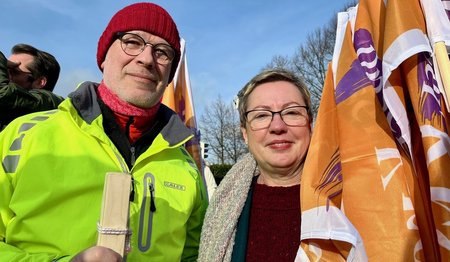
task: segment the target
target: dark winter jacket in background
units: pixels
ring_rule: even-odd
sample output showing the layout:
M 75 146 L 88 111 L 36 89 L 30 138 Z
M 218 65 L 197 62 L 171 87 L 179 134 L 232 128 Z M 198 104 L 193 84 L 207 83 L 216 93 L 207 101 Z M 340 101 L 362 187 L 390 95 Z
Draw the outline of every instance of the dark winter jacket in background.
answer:
M 59 104 L 63 101 L 62 97 L 57 95 L 50 91 L 42 89 L 36 89 L 28 90 L 21 87 L 16 84 L 9 81 L 7 66 L 7 59 L 1 51 L 0 53 L 0 130 L 1 130 L 14 119 L 20 116 L 35 112 L 49 110 L 57 108 Z

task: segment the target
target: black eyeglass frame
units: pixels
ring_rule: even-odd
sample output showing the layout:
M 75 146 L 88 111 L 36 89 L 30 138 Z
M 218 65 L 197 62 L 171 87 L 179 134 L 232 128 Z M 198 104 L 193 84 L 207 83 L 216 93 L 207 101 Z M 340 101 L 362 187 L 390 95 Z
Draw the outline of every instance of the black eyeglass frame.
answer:
M 127 55 L 133 56 L 137 56 L 141 54 L 145 49 L 147 45 L 151 46 L 152 48 L 152 54 L 155 60 L 158 64 L 165 65 L 169 64 L 174 60 L 176 53 L 175 51 L 170 45 L 162 43 L 155 44 L 148 42 L 147 42 L 139 35 L 134 33 L 126 32 L 117 32 L 115 35 L 115 39 L 119 39 L 121 48 Z M 126 51 L 126 45 L 123 40 L 124 35 L 132 35 L 137 38 L 141 40 L 144 45 L 140 48 L 140 52 L 136 54 L 130 54 L 130 53 Z M 168 59 L 167 61 L 158 61 L 158 57 L 155 55 L 155 51 L 153 50 L 157 50 L 159 49 L 155 48 L 159 46 L 164 46 L 168 48 L 171 52 L 169 55 L 166 51 L 165 53 Z
M 287 107 L 281 110 L 277 111 L 273 111 L 266 109 L 255 109 L 247 111 L 244 114 L 245 119 L 250 125 L 251 128 L 251 124 L 248 119 L 248 114 L 252 112 L 261 111 L 269 112 L 272 114 L 271 119 L 269 123 L 266 127 L 258 128 L 256 129 L 252 127 L 253 130 L 260 130 L 268 128 L 272 122 L 275 115 L 275 114 L 279 114 L 282 121 L 288 126 L 304 126 L 302 125 L 291 125 L 287 124 L 285 120 L 284 121 L 283 116 L 281 113 L 286 110 L 294 108 L 304 108 L 306 109 L 306 113 L 305 117 L 308 121 L 309 115 L 309 107 L 307 106 L 297 105 L 299 106 L 293 106 Z M 306 124 L 308 122 L 307 120 Z

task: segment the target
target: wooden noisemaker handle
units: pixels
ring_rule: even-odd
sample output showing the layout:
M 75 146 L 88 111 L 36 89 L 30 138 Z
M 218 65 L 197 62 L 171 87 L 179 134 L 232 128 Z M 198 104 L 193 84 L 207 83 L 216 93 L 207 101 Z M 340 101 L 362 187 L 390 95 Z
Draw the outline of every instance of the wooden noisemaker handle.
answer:
M 98 226 L 98 238 L 97 245 L 107 247 L 124 256 L 127 237 L 129 237 L 130 233 L 128 229 L 129 203 L 131 184 L 131 175 L 126 173 L 116 173 L 110 172 L 106 174 L 101 211 L 100 220 Z

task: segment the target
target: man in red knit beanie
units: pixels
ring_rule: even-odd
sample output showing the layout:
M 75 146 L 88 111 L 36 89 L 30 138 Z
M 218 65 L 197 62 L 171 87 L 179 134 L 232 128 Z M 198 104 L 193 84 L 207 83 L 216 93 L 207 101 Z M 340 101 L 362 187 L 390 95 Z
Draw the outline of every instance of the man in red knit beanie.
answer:
M 200 233 L 207 204 L 207 197 L 201 176 L 194 161 L 183 146 L 193 135 L 174 112 L 160 102 L 167 84 L 173 79 L 180 57 L 180 37 L 175 23 L 169 14 L 160 6 L 150 3 L 136 3 L 117 11 L 98 40 L 97 63 L 104 76 L 101 83 L 83 82 L 56 110 L 28 115 L 8 126 L 0 135 L 0 190 L 2 196 L 0 202 L 0 260 L 9 261 L 27 260 L 40 261 L 173 261 L 197 261 Z M 99 225 L 105 176 L 107 172 L 119 172 L 132 176 L 128 214 L 128 228 L 105 228 Z M 104 234 L 127 235 L 126 254 L 120 254 L 108 248 L 96 245 L 98 232 Z

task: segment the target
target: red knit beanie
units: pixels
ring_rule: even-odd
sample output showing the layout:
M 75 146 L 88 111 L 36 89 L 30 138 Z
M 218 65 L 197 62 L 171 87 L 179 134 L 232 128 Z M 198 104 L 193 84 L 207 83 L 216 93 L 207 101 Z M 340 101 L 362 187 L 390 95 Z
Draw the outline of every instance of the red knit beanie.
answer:
M 112 18 L 100 38 L 98 43 L 97 58 L 97 62 L 101 71 L 101 65 L 112 42 L 116 39 L 115 36 L 117 32 L 125 32 L 135 30 L 141 30 L 160 37 L 167 41 L 175 51 L 175 57 L 172 62 L 172 66 L 169 78 L 169 82 L 171 82 L 177 68 L 180 57 L 180 37 L 175 23 L 169 14 L 161 7 L 152 3 L 135 3 L 124 8 L 117 12 Z

